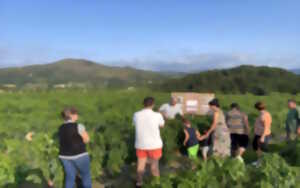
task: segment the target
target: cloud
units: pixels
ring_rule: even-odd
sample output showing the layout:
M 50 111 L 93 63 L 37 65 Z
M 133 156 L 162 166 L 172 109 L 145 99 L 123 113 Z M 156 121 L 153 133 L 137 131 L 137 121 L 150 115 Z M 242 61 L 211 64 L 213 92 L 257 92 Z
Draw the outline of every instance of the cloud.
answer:
M 259 66 L 264 65 L 277 67 L 281 67 L 287 69 L 293 69 L 300 68 L 300 57 L 295 55 L 293 56 L 276 56 L 268 57 L 254 54 L 238 53 L 199 53 L 186 50 L 178 51 L 180 52 L 159 51 L 153 55 L 131 59 L 111 60 L 102 60 L 98 58 L 92 58 L 98 55 L 76 50 L 78 51 L 62 50 L 55 50 L 51 48 L 44 48 L 38 47 L 19 50 L 10 46 L 0 46 L 0 68 L 3 67 L 20 66 L 32 64 L 39 64 L 51 62 L 65 58 L 82 58 L 106 64 L 107 65 L 124 66 L 128 66 L 140 69 L 169 72 L 197 72 L 207 70 L 229 68 L 241 65 L 257 65 Z
M 137 68 L 150 70 L 161 71 L 189 72 L 197 72 L 205 70 L 218 69 L 229 68 L 241 65 L 255 65 L 260 66 L 264 65 L 266 66 L 281 67 L 286 69 L 290 69 L 299 68 L 300 62 L 297 57 L 260 57 L 255 55 L 247 54 L 233 54 L 211 53 L 201 53 L 197 54 L 186 54 L 179 56 L 172 57 L 168 57 L 167 59 L 155 57 L 156 58 L 145 58 L 137 59 L 130 61 L 123 61 L 118 64 L 131 66 Z

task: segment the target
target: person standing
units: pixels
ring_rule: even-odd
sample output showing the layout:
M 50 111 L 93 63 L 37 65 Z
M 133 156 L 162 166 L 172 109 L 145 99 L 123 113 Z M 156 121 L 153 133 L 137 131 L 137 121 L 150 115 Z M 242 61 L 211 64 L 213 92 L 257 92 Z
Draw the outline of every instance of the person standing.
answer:
M 231 105 L 231 109 L 226 115 L 226 122 L 230 131 L 231 143 L 231 148 L 235 156 L 241 161 L 243 161 L 242 155 L 243 155 L 246 150 L 248 146 L 249 140 L 249 132 L 250 132 L 248 120 L 248 116 L 244 113 L 240 111 L 240 106 L 236 103 L 232 103 Z
M 271 138 L 271 133 L 272 117 L 270 113 L 266 110 L 266 108 L 265 104 L 261 102 L 257 102 L 255 105 L 255 108 L 259 111 L 259 115 L 256 120 L 254 129 L 255 135 L 253 142 L 253 149 L 256 151 L 258 158 L 262 155 L 262 152 L 267 152 L 267 147 Z
M 187 146 L 187 150 L 189 158 L 194 159 L 196 159 L 198 155 L 199 147 L 199 141 L 201 141 L 203 137 L 201 137 L 200 132 L 192 127 L 191 124 L 191 122 L 187 119 L 183 119 L 184 129 L 185 138 L 183 144 L 186 148 Z
M 213 155 L 217 156 L 224 157 L 230 156 L 230 144 L 231 146 L 230 134 L 229 130 L 226 124 L 225 116 L 223 112 L 220 108 L 220 107 L 218 99 L 213 99 L 213 100 L 209 102 L 210 109 L 213 111 L 213 122 L 210 128 L 206 133 L 206 138 L 208 138 L 211 134 L 212 136 L 212 149 Z
M 291 99 L 289 100 L 288 101 L 288 106 L 289 110 L 286 119 L 286 138 L 288 141 L 291 140 L 291 135 L 293 134 L 297 134 L 297 130 L 299 125 L 299 114 L 297 108 L 296 101 Z
M 171 97 L 171 99 L 169 103 L 165 104 L 162 105 L 159 110 L 166 120 L 167 119 L 175 119 L 177 114 L 178 115 L 183 116 L 182 105 L 177 103 L 177 98 L 173 97 Z
M 77 123 L 78 117 L 78 111 L 74 108 L 67 108 L 61 113 L 65 122 L 60 126 L 58 134 L 59 136 L 59 157 L 63 165 L 65 174 L 65 188 L 72 188 L 74 187 L 77 174 L 79 173 L 80 177 L 82 181 L 82 186 L 85 188 L 91 188 L 92 184 L 90 172 L 90 159 L 86 149 L 86 145 L 89 141 L 89 136 L 85 129 L 83 125 Z
M 141 187 L 143 183 L 143 177 L 145 170 L 145 168 L 148 161 L 150 163 L 151 171 L 152 175 L 156 177 L 160 177 L 159 165 L 159 161 L 162 156 L 162 151 L 163 143 L 160 134 L 160 129 L 164 126 L 165 122 L 163 116 L 159 113 L 153 111 L 155 100 L 151 97 L 146 97 L 143 102 L 144 108 L 141 110 L 135 113 L 133 119 L 133 123 L 135 127 L 135 144 L 137 159 L 137 180 L 136 187 Z

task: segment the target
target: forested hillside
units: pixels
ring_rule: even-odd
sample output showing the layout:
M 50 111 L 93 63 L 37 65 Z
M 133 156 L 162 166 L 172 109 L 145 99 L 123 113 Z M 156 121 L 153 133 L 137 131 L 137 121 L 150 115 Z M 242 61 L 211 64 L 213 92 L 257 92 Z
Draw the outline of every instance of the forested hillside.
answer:
M 116 86 L 114 87 L 123 86 L 130 86 L 143 85 L 160 82 L 166 77 L 154 72 L 139 70 L 127 67 L 112 67 L 99 64 L 91 61 L 74 59 L 65 59 L 54 63 L 41 65 L 35 65 L 17 68 L 12 68 L 0 69 L 0 84 L 13 84 L 19 87 L 23 87 L 27 85 L 34 84 L 52 86 L 58 84 L 64 84 L 73 83 L 74 85 L 87 86 Z
M 168 91 L 192 91 L 211 92 L 234 93 L 247 93 L 247 92 L 259 95 L 263 95 L 267 94 L 271 92 L 281 92 L 296 93 L 300 91 L 300 77 L 294 73 L 278 68 L 263 67 L 247 66 L 241 66 L 236 68 L 220 70 L 215 70 L 193 74 L 188 75 L 183 78 L 177 79 L 172 79 L 162 84 L 161 84 L 159 88 Z
M 112 87 L 116 88 L 125 87 L 149 87 L 164 91 L 186 91 L 209 92 L 234 93 L 251 93 L 259 95 L 264 95 L 273 92 L 299 93 L 300 89 L 300 75 L 278 68 L 247 66 L 242 66 L 230 69 L 214 70 L 190 74 L 154 72 L 136 69 L 128 67 L 111 67 L 85 60 L 71 59 L 65 59 L 54 63 L 41 65 L 35 65 L 17 68 L 10 68 L 0 69 L 0 86 L 15 87 L 19 89 L 45 88 L 62 87 L 78 87 L 82 88 L 101 87 Z

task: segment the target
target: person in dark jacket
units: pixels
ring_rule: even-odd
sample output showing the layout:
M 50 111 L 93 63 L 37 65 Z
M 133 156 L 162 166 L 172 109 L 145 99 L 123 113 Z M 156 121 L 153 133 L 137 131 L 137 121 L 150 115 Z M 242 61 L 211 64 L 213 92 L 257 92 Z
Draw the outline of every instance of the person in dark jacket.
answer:
M 73 188 L 75 184 L 77 174 L 79 174 L 82 181 L 82 187 L 87 188 L 91 188 L 92 186 L 90 171 L 90 159 L 86 149 L 86 145 L 89 141 L 89 136 L 85 129 L 85 127 L 81 124 L 77 123 L 78 117 L 78 111 L 74 108 L 65 108 L 61 114 L 65 122 L 60 126 L 58 134 L 59 134 L 59 158 L 63 164 L 65 175 L 65 188 Z

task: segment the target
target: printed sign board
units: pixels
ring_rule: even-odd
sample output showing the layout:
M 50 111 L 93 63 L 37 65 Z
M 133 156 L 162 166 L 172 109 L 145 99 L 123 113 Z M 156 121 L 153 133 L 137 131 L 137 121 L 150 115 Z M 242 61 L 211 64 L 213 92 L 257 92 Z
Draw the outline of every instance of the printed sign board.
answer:
M 177 98 L 178 102 L 178 103 L 182 104 L 182 107 L 184 114 L 190 114 L 203 115 L 207 115 L 209 111 L 209 104 L 208 106 L 209 101 L 210 101 L 215 98 L 215 94 L 211 93 L 202 93 L 184 92 L 175 92 L 171 93 L 171 96 Z

